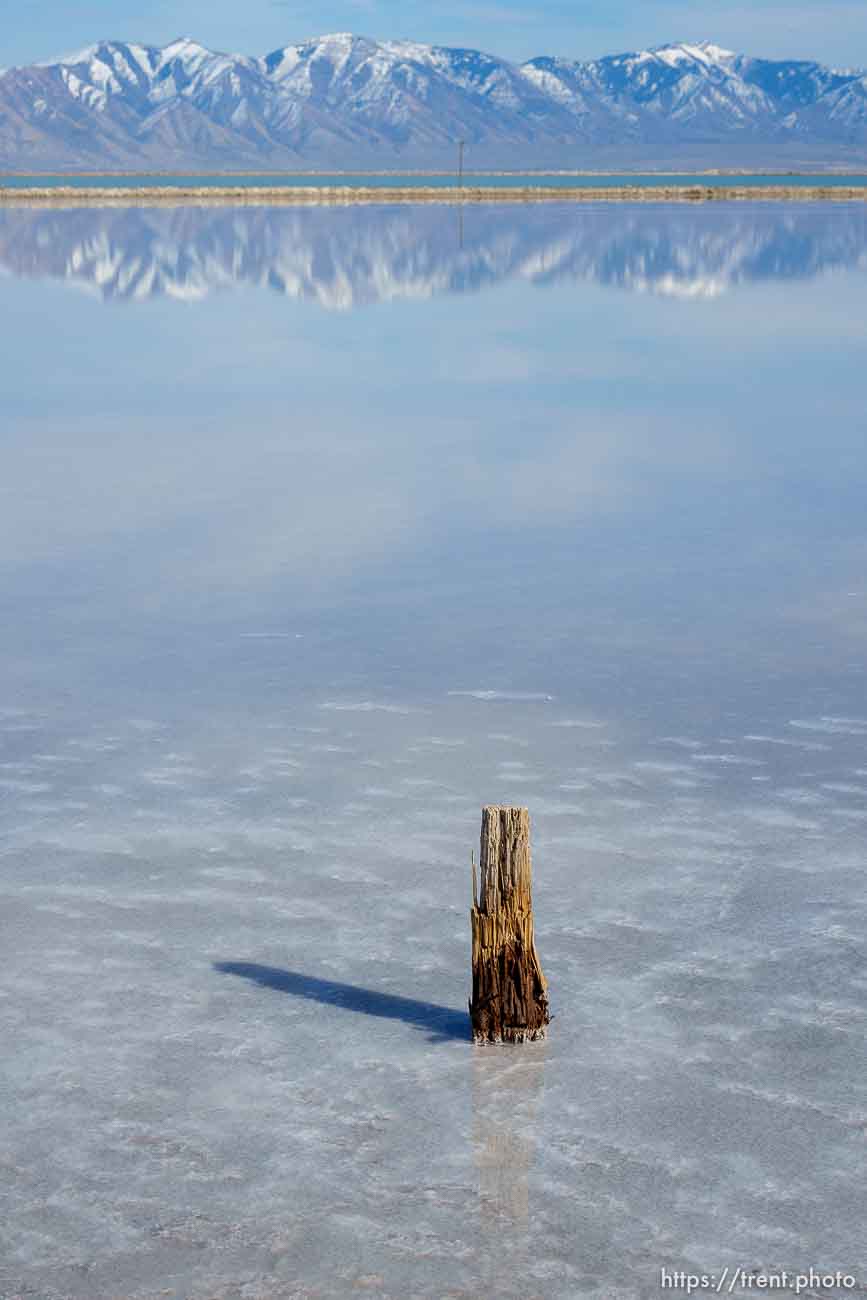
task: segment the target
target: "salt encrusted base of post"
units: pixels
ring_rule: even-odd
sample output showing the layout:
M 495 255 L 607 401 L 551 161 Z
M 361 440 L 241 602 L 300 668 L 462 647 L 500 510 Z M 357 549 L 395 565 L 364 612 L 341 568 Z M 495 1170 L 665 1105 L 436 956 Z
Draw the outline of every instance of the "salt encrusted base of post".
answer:
M 475 1043 L 523 1042 L 544 1038 L 550 1018 L 546 983 L 535 947 L 531 891 L 530 825 L 528 809 L 487 805 L 482 811 L 480 858 L 481 893 L 477 894 L 476 872 L 473 863 L 472 954 L 473 993 L 469 1008 Z

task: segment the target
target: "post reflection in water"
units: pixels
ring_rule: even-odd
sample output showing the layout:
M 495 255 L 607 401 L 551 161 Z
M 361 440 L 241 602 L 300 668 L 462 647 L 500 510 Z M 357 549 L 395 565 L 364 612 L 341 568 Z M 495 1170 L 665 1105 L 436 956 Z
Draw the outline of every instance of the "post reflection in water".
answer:
M 508 1047 L 475 1048 L 473 1065 L 473 1135 L 474 1159 L 478 1173 L 480 1222 L 495 1231 L 504 1221 L 518 1227 L 527 1227 L 532 1209 L 530 1193 L 531 1173 L 536 1158 L 540 1107 L 543 1094 L 547 1045 L 543 1042 L 516 1050 Z
M 106 300 L 197 299 L 234 285 L 259 286 L 336 311 L 383 301 L 476 291 L 514 277 L 539 285 L 586 282 L 681 298 L 715 298 L 746 282 L 809 278 L 832 271 L 862 267 L 867 257 L 867 218 L 862 205 L 736 205 L 686 209 L 657 204 L 551 205 L 458 205 L 456 233 L 453 210 L 443 205 L 291 208 L 173 207 L 168 208 L 10 209 L 0 212 L 0 271 L 16 276 L 59 278 L 87 288 Z

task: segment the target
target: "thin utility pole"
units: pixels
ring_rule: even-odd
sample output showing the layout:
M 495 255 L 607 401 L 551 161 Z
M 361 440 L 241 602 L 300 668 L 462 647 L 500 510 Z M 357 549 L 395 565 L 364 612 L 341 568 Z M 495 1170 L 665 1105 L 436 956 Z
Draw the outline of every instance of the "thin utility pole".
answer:
M 464 155 L 465 141 L 462 139 L 458 141 L 458 188 L 462 193 L 463 185 Z M 458 206 L 459 218 L 459 247 L 463 251 L 464 243 L 464 230 L 463 199 L 461 199 Z

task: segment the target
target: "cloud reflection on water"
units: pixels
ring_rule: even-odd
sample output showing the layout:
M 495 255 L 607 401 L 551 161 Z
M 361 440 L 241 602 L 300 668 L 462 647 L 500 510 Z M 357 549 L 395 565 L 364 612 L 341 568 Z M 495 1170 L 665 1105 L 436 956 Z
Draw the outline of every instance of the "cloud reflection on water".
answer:
M 354 1291 L 358 1276 L 397 1296 L 434 1283 L 456 1295 L 575 1297 L 650 1294 L 662 1266 L 693 1269 L 759 1259 L 849 1267 L 863 1249 L 859 1051 L 863 1040 L 865 650 L 863 217 L 852 208 L 467 211 L 464 251 L 443 210 L 5 213 L 2 357 L 0 808 L 8 990 L 0 1017 L 10 1043 L 7 1154 L 15 1290 L 81 1297 L 154 1293 L 172 1233 L 174 1278 L 191 1300 L 252 1287 L 258 1295 Z M 470 850 L 483 801 L 532 804 L 539 943 L 558 1017 L 540 1052 L 475 1054 L 465 1034 Z M 742 290 L 699 303 L 606 287 L 715 275 L 724 261 Z M 252 258 L 253 233 L 303 261 L 296 302 L 266 291 L 274 261 Z M 171 278 L 236 288 L 181 307 L 167 295 Z M 145 299 L 134 312 L 65 290 L 76 282 Z M 351 302 L 395 299 L 374 312 L 311 311 L 304 295 L 338 305 L 345 288 Z M 578 231 L 598 244 L 583 263 L 569 237 Z M 63 1214 L 44 1208 L 60 1169 Z M 224 977 L 213 958 L 256 957 Z

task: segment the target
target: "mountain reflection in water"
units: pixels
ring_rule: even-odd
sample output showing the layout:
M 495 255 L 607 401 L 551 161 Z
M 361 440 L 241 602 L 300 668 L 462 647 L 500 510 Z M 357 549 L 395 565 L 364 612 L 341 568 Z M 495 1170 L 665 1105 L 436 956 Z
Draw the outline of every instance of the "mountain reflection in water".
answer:
M 540 286 L 587 281 L 631 291 L 691 299 L 712 299 L 748 282 L 812 277 L 843 269 L 867 269 L 867 215 L 861 205 L 741 205 L 718 207 L 547 204 L 536 206 L 380 206 L 293 208 L 208 207 L 56 209 L 12 209 L 0 212 L 0 271 L 15 276 L 63 279 L 110 300 L 139 301 L 163 296 L 188 301 L 235 285 L 261 286 L 335 311 L 387 301 L 477 291 L 516 277 Z

